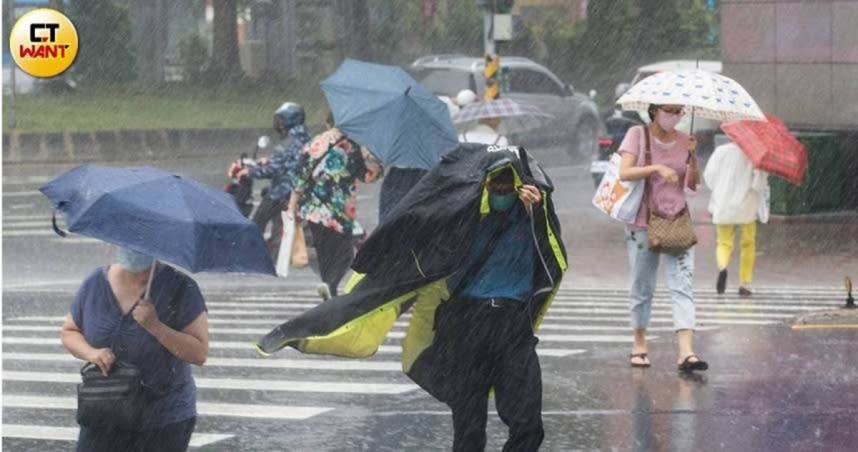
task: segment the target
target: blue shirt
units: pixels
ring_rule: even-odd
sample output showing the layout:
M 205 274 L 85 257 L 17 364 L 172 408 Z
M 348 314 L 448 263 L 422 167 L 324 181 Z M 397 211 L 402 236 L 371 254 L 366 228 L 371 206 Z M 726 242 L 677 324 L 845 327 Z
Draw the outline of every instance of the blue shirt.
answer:
M 133 364 L 141 369 L 144 384 L 155 388 L 156 394 L 143 415 L 140 430 L 158 428 L 196 416 L 196 388 L 191 372 L 190 364 L 175 357 L 129 315 L 124 318 L 107 279 L 107 267 L 102 267 L 93 272 L 80 287 L 71 308 L 71 314 L 76 324 L 90 345 L 97 348 L 110 347 L 113 343 L 117 359 Z M 153 280 L 150 297 L 160 320 L 172 328 L 181 331 L 206 310 L 205 302 L 196 283 L 190 278 L 167 266 L 159 266 Z M 124 321 L 114 343 L 113 338 L 120 320 Z
M 465 285 L 458 295 L 467 298 L 508 298 L 523 301 L 528 301 L 533 290 L 534 260 L 533 239 L 530 220 L 521 203 L 517 201 L 510 209 L 505 218 L 503 214 L 491 213 L 480 222 L 472 244 L 467 262 L 460 273 L 451 278 L 448 286 L 452 292 L 456 288 L 463 275 L 478 260 L 494 234 L 499 228 L 506 227 L 483 265 Z

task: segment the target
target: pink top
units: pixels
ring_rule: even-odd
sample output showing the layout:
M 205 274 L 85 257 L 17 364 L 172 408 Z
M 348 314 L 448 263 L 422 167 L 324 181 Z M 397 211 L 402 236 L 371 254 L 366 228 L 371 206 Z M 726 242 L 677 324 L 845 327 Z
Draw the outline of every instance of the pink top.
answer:
M 677 139 L 670 143 L 663 143 L 650 134 L 651 156 L 652 165 L 663 164 L 677 171 L 680 181 L 685 181 L 687 167 L 689 135 L 682 132 L 676 131 Z M 674 185 L 667 182 L 657 173 L 647 178 L 646 183 L 650 184 L 650 188 L 656 210 L 663 215 L 671 216 L 679 214 L 686 205 L 685 193 L 683 184 Z M 619 148 L 619 152 L 638 156 L 638 166 L 645 166 L 643 126 L 636 126 L 629 130 Z M 648 224 L 649 204 L 648 196 L 644 194 L 635 222 L 627 227 L 632 231 L 645 230 Z

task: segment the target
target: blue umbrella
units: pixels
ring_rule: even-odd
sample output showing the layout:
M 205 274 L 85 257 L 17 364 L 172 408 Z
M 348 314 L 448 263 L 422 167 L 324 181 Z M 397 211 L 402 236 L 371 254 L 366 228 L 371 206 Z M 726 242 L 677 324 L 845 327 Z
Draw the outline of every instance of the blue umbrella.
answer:
M 233 199 L 226 193 L 191 179 L 150 167 L 128 168 L 112 168 L 84 165 L 65 172 L 39 189 L 65 217 L 69 230 L 143 253 L 192 271 L 240 272 L 276 274 L 262 237 L 257 227 L 239 212 Z
M 320 83 L 331 109 L 337 126 L 357 142 L 366 147 L 385 164 L 427 169 L 434 167 L 440 160 L 441 156 L 457 145 L 457 137 L 446 105 L 399 67 L 368 63 L 347 58 L 332 75 Z

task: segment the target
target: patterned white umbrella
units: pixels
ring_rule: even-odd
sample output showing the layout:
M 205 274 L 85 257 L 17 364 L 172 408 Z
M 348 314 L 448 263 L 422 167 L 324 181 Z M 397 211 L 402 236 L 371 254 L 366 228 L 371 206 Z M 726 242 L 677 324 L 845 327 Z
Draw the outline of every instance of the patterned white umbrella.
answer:
M 765 116 L 754 100 L 740 84 L 730 78 L 699 69 L 678 71 L 667 71 L 655 74 L 642 80 L 629 89 L 617 102 L 625 110 L 646 110 L 650 104 L 667 105 L 682 105 L 693 108 L 690 113 L 698 117 L 720 121 L 753 120 L 765 120 Z
M 517 102 L 507 98 L 495 99 L 497 100 L 475 102 L 468 104 L 452 116 L 452 121 L 459 130 L 466 130 L 472 126 L 481 119 L 492 118 L 500 118 L 501 122 L 497 132 L 503 135 L 523 132 L 541 127 L 555 117 L 534 106 Z

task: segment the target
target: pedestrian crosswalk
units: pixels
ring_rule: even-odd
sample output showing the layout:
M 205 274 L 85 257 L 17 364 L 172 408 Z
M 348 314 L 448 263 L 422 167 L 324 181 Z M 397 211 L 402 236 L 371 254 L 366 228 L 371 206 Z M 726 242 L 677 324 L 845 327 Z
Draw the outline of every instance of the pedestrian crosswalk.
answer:
M 310 308 L 319 302 L 312 292 L 265 289 L 255 294 L 222 291 L 206 294 L 210 318 L 210 356 L 204 367 L 193 369 L 198 390 L 199 418 L 191 447 L 209 446 L 221 450 L 237 450 L 239 437 L 248 434 L 245 426 L 250 420 L 298 423 L 316 422 L 352 406 L 387 400 L 410 400 L 421 395 L 417 386 L 402 374 L 399 357 L 411 314 L 402 315 L 373 359 L 357 360 L 306 355 L 287 349 L 269 358 L 257 357 L 252 344 L 275 325 Z M 78 372 L 82 362 L 68 354 L 61 344 L 58 333 L 65 314 L 60 307 L 55 311 L 37 315 L 6 316 L 3 320 L 3 437 L 40 442 L 75 441 L 78 429 L 74 421 L 75 386 L 80 380 Z M 539 330 L 538 352 L 544 368 L 569 369 L 598 350 L 610 348 L 626 353 L 631 342 L 627 292 L 614 288 L 562 288 Z M 751 299 L 702 293 L 696 297 L 698 329 L 705 332 L 728 328 L 757 328 L 781 324 L 799 313 L 841 306 L 843 295 L 834 288 L 759 288 Z M 660 290 L 655 297 L 649 336 L 650 341 L 670 340 L 673 331 L 669 293 Z

